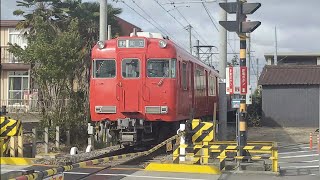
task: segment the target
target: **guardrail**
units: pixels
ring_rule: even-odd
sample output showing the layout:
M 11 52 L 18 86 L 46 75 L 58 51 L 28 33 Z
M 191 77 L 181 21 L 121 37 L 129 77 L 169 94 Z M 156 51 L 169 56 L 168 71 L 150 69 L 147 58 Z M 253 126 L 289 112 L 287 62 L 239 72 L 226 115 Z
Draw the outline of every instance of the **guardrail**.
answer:
M 32 157 L 35 157 L 37 153 L 37 144 L 44 144 L 44 152 L 46 155 L 49 151 L 49 131 L 55 131 L 55 140 L 54 140 L 56 149 L 57 148 L 58 150 L 60 146 L 60 130 L 59 126 L 57 126 L 53 129 L 49 129 L 48 127 L 44 128 L 44 130 L 38 130 L 35 128 L 32 129 L 32 131 L 27 131 L 23 132 L 22 129 L 19 131 L 19 135 L 12 136 L 8 136 L 0 137 L 1 157 L 7 156 L 14 157 L 23 157 L 23 150 L 24 146 L 29 145 L 32 147 L 31 154 Z M 24 136 L 28 134 L 32 135 L 31 140 L 32 138 L 32 143 L 23 143 Z M 69 129 L 66 133 L 67 138 L 66 145 L 70 147 L 70 133 Z M 38 141 L 38 136 L 39 132 L 44 134 L 43 135 L 43 141 Z

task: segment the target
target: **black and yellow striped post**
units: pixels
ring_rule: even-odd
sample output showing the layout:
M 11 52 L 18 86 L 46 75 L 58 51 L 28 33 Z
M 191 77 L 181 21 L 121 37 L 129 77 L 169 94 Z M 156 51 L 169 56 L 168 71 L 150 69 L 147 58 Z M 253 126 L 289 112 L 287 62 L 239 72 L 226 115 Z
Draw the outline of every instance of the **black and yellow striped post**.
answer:
M 239 132 L 240 130 L 239 136 L 240 134 L 239 141 L 240 139 L 239 145 L 242 146 L 242 147 L 247 145 L 247 131 L 246 112 L 246 94 L 242 93 L 241 94 L 240 106 L 239 111 Z M 246 35 L 245 33 L 241 33 L 240 35 L 239 33 L 240 41 L 240 70 L 245 69 L 245 71 L 246 71 Z M 241 149 L 240 150 L 240 154 L 241 156 L 245 156 L 245 151 Z M 242 77 L 243 72 L 241 72 L 240 73 Z M 241 88 L 241 92 L 243 91 Z M 247 72 L 244 72 L 246 74 Z M 246 80 L 245 81 L 247 84 Z

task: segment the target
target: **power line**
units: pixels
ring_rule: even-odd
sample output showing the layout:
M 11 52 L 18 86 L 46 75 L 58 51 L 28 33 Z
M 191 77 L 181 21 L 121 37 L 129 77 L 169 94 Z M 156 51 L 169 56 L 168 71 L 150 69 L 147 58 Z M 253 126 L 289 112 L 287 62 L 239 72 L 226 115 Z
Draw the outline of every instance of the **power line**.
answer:
M 212 23 L 217 31 L 219 32 L 219 30 L 214 22 L 214 20 L 212 19 L 214 19 L 211 15 L 208 9 L 204 3 L 202 1 L 202 4 L 208 15 Z
M 165 33 L 155 25 L 149 20 L 142 15 L 129 5 L 124 1 L 120 1 L 123 3 L 129 8 L 132 10 L 145 20 L 161 32 L 161 33 L 165 34 L 167 33 Z M 185 46 L 179 43 L 172 40 L 174 42 L 177 44 L 178 44 L 183 47 L 185 47 Z M 172 39 L 174 39 L 173 37 Z
M 178 8 L 177 11 L 184 20 L 190 25 L 191 25 L 191 24 L 180 11 Z M 205 39 L 204 41 L 204 39 L 195 29 L 194 27 L 194 32 L 198 35 L 201 40 L 207 44 L 209 44 L 208 41 L 207 43 Z M 195 36 L 194 37 L 197 39 Z
M 176 22 L 184 28 L 185 27 L 181 22 L 176 19 L 176 17 L 175 17 L 164 8 L 157 0 L 154 0 L 159 6 L 173 18 Z
M 158 23 L 143 9 L 133 0 L 131 1 L 142 11 L 155 23 L 161 28 L 169 35 L 170 35 L 170 33 Z

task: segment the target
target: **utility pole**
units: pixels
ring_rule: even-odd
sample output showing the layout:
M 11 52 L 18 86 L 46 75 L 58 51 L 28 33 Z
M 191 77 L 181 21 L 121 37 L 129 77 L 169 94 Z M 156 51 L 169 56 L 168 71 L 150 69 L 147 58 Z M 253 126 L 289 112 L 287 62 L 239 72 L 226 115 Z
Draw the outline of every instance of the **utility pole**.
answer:
M 257 21 L 246 21 L 246 14 L 252 14 L 262 5 L 259 3 L 246 3 L 246 0 L 237 0 L 236 2 L 224 3 L 219 3 L 220 7 L 230 14 L 236 14 L 236 21 L 219 21 L 219 24 L 227 30 L 231 32 L 237 32 L 240 39 L 240 77 L 236 77 L 240 79 L 240 91 L 235 92 L 234 94 L 240 97 L 240 102 L 240 106 L 238 110 L 239 114 L 239 126 L 238 124 L 239 133 L 238 144 L 242 147 L 247 145 L 247 130 L 246 107 L 246 96 L 248 92 L 248 71 L 246 65 L 246 44 L 247 46 L 246 39 L 246 33 L 250 33 L 254 31 L 258 27 L 260 26 L 261 22 Z M 246 156 L 247 152 L 240 148 L 240 156 Z M 234 99 L 238 101 L 239 99 Z
M 197 49 L 196 53 L 197 51 L 197 56 L 200 61 L 200 44 L 199 40 L 196 40 L 197 44 L 196 49 Z
M 278 62 L 277 59 L 278 54 L 277 49 L 278 49 L 277 46 L 277 30 L 275 25 L 275 35 L 274 33 L 275 37 L 275 47 L 274 60 L 274 65 L 277 65 Z
M 192 55 L 192 33 L 191 29 L 192 31 L 192 26 L 190 24 L 186 27 L 186 31 L 187 29 L 189 33 L 189 42 L 190 52 Z
M 107 32 L 106 30 L 107 26 L 107 0 L 100 0 L 100 22 L 99 27 L 100 25 L 99 39 L 100 41 L 104 41 L 106 40 Z
M 219 26 L 219 36 L 220 40 L 219 47 L 219 55 L 220 59 L 219 66 L 220 64 L 219 71 L 220 78 L 219 85 L 219 122 L 220 126 L 219 133 L 219 140 L 227 140 L 227 105 L 226 84 L 226 77 L 227 57 L 227 31 L 223 26 Z M 220 12 L 220 21 L 227 21 L 227 12 L 223 9 L 221 7 Z M 222 0 L 219 2 L 226 3 L 227 3 L 227 0 Z

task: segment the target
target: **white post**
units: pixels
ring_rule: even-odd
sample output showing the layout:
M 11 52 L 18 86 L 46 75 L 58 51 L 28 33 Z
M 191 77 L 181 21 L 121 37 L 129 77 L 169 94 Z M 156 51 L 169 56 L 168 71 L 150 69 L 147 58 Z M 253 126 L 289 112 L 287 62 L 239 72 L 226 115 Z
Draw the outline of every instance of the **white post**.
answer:
M 45 142 L 44 149 L 46 155 L 48 153 L 49 139 L 48 132 L 49 134 L 48 127 L 45 127 L 44 134 L 44 144 Z
M 56 140 L 55 144 L 57 149 L 59 149 L 59 143 L 60 135 L 59 126 L 56 126 Z
M 112 38 L 111 35 L 111 25 L 108 25 L 108 31 L 107 29 L 108 34 L 108 38 L 106 39 L 110 40 Z
M 182 144 L 184 147 L 185 143 L 185 137 L 183 134 L 180 138 L 180 151 L 179 161 L 181 162 L 186 160 L 185 156 L 186 156 L 185 148 L 181 146 Z M 179 129 L 180 131 L 184 131 L 185 129 L 185 124 L 180 124 L 180 128 Z

